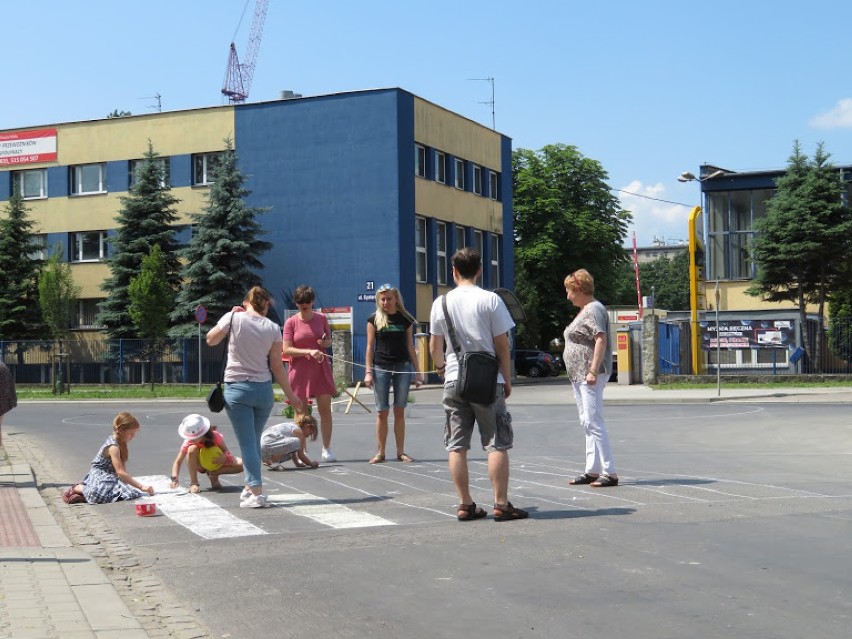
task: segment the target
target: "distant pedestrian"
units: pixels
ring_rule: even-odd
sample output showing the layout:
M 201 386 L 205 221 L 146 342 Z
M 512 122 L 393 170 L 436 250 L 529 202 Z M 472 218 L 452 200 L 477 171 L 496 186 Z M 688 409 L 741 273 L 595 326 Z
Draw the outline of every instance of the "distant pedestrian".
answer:
M 129 474 L 126 468 L 126 463 L 129 458 L 128 446 L 138 433 L 140 428 L 138 420 L 129 412 L 121 412 L 113 420 L 113 432 L 101 446 L 91 464 L 90 471 L 81 482 L 66 491 L 64 498 L 67 503 L 75 503 L 83 501 L 75 496 L 82 496 L 88 503 L 97 504 L 136 499 L 146 494 L 154 495 L 153 487 L 142 483 Z
M 266 317 L 272 302 L 271 294 L 259 286 L 254 286 L 247 294 L 241 307 L 236 307 L 224 315 L 208 333 L 206 339 L 208 345 L 214 346 L 229 336 L 224 382 L 225 408 L 237 438 L 244 466 L 246 486 L 240 497 L 240 508 L 261 508 L 268 506 L 262 487 L 260 437 L 274 404 L 272 380 L 276 381 L 293 404 L 301 409 L 301 403 L 291 389 L 282 361 L 282 344 L 280 327 Z
M 337 390 L 332 373 L 330 361 L 325 352 L 332 344 L 330 326 L 326 316 L 313 309 L 315 294 L 310 286 L 303 285 L 296 288 L 293 298 L 299 312 L 287 319 L 283 329 L 283 355 L 289 359 L 289 380 L 295 394 L 302 399 L 305 406 L 310 398 L 315 398 L 319 415 L 320 429 L 322 444 L 322 460 L 326 462 L 338 461 L 331 449 L 332 425 L 331 399 Z
M 609 340 L 609 323 L 607 311 L 603 304 L 594 298 L 594 279 L 586 269 L 579 269 L 565 278 L 564 283 L 568 300 L 581 309 L 564 332 L 564 359 L 568 377 L 571 382 L 581 424 L 585 433 L 585 472 L 568 482 L 572 485 L 588 484 L 595 488 L 617 486 L 619 481 L 603 416 L 603 393 L 612 370 L 612 355 Z
M 500 297 L 477 286 L 476 281 L 481 272 L 481 256 L 470 247 L 458 250 L 452 257 L 453 277 L 457 287 L 446 294 L 446 306 L 461 345 L 447 345 L 448 329 L 441 297 L 433 302 L 430 318 L 431 333 L 430 352 L 438 373 L 444 377 L 443 402 L 446 416 L 444 442 L 449 455 L 449 469 L 460 500 L 456 512 L 458 521 L 468 521 L 487 517 L 486 511 L 475 504 L 470 493 L 467 457 L 473 433 L 474 421 L 478 425 L 483 448 L 488 454 L 488 472 L 494 496 L 493 513 L 495 521 L 525 519 L 529 513 L 513 506 L 508 499 L 509 467 L 508 451 L 514 445 L 511 418 L 504 401 L 511 395 L 509 332 L 514 326 L 510 313 Z M 488 405 L 473 404 L 462 399 L 457 392 L 458 359 L 452 346 L 460 346 L 463 351 L 486 351 L 496 356 L 500 364 L 495 402 Z
M 405 308 L 400 292 L 390 284 L 384 284 L 376 291 L 376 312 L 367 318 L 367 340 L 365 356 L 365 385 L 374 389 L 375 406 L 377 411 L 376 430 L 378 448 L 370 463 L 380 463 L 385 461 L 390 405 L 390 389 L 393 388 L 393 427 L 398 461 L 409 462 L 415 461 L 405 451 L 405 410 L 412 380 L 418 388 L 423 382 L 423 375 L 418 370 L 417 356 L 414 346 L 413 331 L 416 321 Z
M 243 472 L 242 460 L 231 453 L 226 444 L 223 435 L 218 431 L 216 426 L 211 424 L 209 419 L 199 414 L 191 414 L 184 417 L 178 428 L 178 433 L 184 440 L 172 466 L 170 488 L 174 489 L 178 487 L 180 470 L 183 460 L 187 460 L 190 483 L 190 492 L 195 493 L 200 491 L 198 473 L 206 474 L 210 482 L 212 490 L 221 490 L 222 486 L 218 476 L 225 474 L 234 474 Z
M 2 446 L 2 426 L 3 416 L 17 406 L 17 397 L 15 387 L 14 379 L 10 371 L 0 358 L 0 446 Z

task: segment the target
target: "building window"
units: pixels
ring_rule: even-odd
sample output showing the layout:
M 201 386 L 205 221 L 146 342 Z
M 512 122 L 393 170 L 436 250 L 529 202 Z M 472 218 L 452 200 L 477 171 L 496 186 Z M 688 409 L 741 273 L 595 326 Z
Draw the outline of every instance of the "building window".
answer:
M 755 220 L 765 216 L 767 201 L 774 195 L 771 189 L 759 189 L 713 193 L 707 194 L 708 252 L 709 270 L 707 276 L 708 280 L 723 279 L 721 280 L 750 279 L 755 277 L 755 266 L 750 257 L 751 246 L 755 235 L 753 228 Z
M 94 299 L 78 299 L 77 324 L 77 328 L 100 328 L 101 326 L 97 324 L 96 319 L 98 312 L 98 303 L 102 300 Z
M 168 158 L 157 158 L 153 160 L 160 167 L 161 173 L 160 188 L 168 188 L 170 185 L 170 166 Z M 137 160 L 131 160 L 129 165 L 130 175 L 129 184 L 132 188 L 138 181 L 137 176 L 140 169 L 146 160 L 144 159 L 139 159 Z
M 79 232 L 71 234 L 71 261 L 76 262 L 99 261 L 106 256 L 106 249 L 107 233 L 104 231 L 91 231 L 87 232 Z
M 416 144 L 415 147 L 415 174 L 420 177 L 426 177 L 426 149 L 422 145 Z
M 456 237 L 456 242 L 455 249 L 456 251 L 466 247 L 466 230 L 464 226 L 457 225 L 455 233 Z
M 493 171 L 489 171 L 489 197 L 493 200 L 498 200 L 498 174 Z
M 85 164 L 85 165 L 70 166 L 71 184 L 70 191 L 72 195 L 78 195 L 106 193 L 105 170 L 105 164 Z
M 46 169 L 36 169 L 16 172 L 13 174 L 14 184 L 17 191 L 23 199 L 40 199 L 47 198 L 47 173 Z
M 482 168 L 477 165 L 473 165 L 473 191 L 475 194 L 482 195 L 482 189 L 483 185 L 482 180 Z
M 448 268 L 447 245 L 447 225 L 443 222 L 437 222 L 436 227 L 437 232 L 436 241 L 436 269 L 437 267 L 436 280 L 438 285 L 446 285 L 448 281 Z
M 416 282 L 426 282 L 428 273 L 427 266 L 427 228 L 426 219 L 421 217 L 416 217 L 415 239 L 416 261 Z
M 435 180 L 440 183 L 446 184 L 446 157 L 444 153 L 436 151 L 435 158 Z
M 28 256 L 31 260 L 43 260 L 47 259 L 47 234 L 37 234 L 33 236 L 32 245 L 33 249 Z
M 214 152 L 212 153 L 197 154 L 193 156 L 193 181 L 194 185 L 201 186 L 212 184 L 214 170 L 222 160 L 223 152 Z
M 490 259 L 489 286 L 492 288 L 496 288 L 500 286 L 500 261 L 499 257 L 500 253 L 500 236 L 492 234 L 490 237 L 490 244 L 491 252 Z
M 455 171 L 454 180 L 454 185 L 456 189 L 464 190 L 465 186 L 464 171 L 464 160 L 456 158 L 454 161 L 454 167 Z
M 473 247 L 479 254 L 481 258 L 484 256 L 484 245 L 483 232 L 479 230 L 474 230 L 473 235 Z

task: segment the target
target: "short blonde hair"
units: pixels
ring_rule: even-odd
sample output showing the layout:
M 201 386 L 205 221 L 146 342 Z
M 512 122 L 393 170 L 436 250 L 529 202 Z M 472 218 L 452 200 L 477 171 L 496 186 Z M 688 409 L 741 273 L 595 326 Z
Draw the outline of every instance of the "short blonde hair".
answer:
M 309 437 L 313 442 L 317 437 L 318 429 L 317 420 L 312 415 L 306 414 L 300 414 L 295 416 L 294 422 L 299 428 L 303 429 L 307 426 L 311 427 L 313 431 Z
M 585 269 L 580 269 L 565 277 L 564 283 L 566 290 L 578 291 L 587 295 L 594 295 L 594 277 Z

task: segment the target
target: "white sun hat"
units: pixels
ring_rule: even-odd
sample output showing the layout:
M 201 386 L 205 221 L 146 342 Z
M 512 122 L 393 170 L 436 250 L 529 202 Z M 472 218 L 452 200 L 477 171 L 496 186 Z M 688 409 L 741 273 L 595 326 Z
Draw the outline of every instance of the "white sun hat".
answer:
M 210 422 L 208 418 L 198 414 L 189 414 L 183 419 L 178 428 L 178 433 L 182 438 L 190 440 L 199 438 L 205 435 L 208 431 L 210 427 Z

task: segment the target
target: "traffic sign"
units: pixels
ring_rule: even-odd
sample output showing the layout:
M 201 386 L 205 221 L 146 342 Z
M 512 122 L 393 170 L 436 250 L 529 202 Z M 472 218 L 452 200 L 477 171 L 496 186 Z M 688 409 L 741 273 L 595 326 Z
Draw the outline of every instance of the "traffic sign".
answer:
M 199 324 L 203 324 L 207 318 L 207 310 L 202 304 L 195 308 L 194 315 L 195 319 Z

